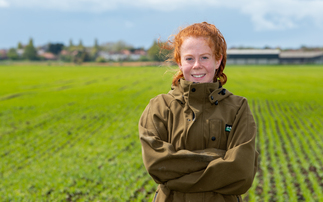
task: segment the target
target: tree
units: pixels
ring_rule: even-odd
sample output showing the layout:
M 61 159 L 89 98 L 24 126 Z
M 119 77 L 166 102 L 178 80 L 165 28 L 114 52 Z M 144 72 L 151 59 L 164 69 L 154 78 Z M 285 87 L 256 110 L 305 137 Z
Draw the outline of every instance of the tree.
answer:
M 96 61 L 94 62 L 103 63 L 107 61 L 102 57 L 98 57 L 94 60 Z
M 59 59 L 66 62 L 72 62 L 73 58 L 71 55 L 60 55 Z
M 114 49 L 116 52 L 119 52 L 125 49 L 128 49 L 132 46 L 127 45 L 124 41 L 121 40 L 119 41 L 116 43 L 115 42 Z
M 18 48 L 17 46 L 18 49 L 23 49 L 23 47 L 20 41 L 18 44 Z
M 30 60 L 35 60 L 39 59 L 37 57 L 37 52 L 35 48 L 34 47 L 32 37 L 29 41 L 29 44 L 25 47 L 23 55 L 24 58 Z
M 161 50 L 160 45 L 162 45 L 166 42 L 162 42 L 158 43 L 157 41 L 154 41 L 152 46 L 148 49 L 147 54 L 150 59 L 154 61 L 165 61 L 167 59 L 168 55 L 171 52 L 168 50 L 162 49 Z
M 48 51 L 56 55 L 57 55 L 63 50 L 64 46 L 64 44 L 60 43 L 53 44 L 49 43 L 48 47 Z
M 19 55 L 17 53 L 16 49 L 13 48 L 9 49 L 9 50 L 7 54 L 8 58 L 12 60 L 18 60 L 19 59 Z
M 84 50 L 74 50 L 76 51 L 72 54 L 74 54 L 73 59 L 72 59 L 75 64 L 81 64 L 83 62 L 90 61 L 90 57 L 88 53 Z
M 31 46 L 33 46 L 33 40 L 34 39 L 30 38 L 29 43 L 28 45 Z
M 99 49 L 98 41 L 99 40 L 95 39 L 94 46 L 94 48 Z
M 84 48 L 82 41 L 81 39 L 78 46 L 79 51 L 80 50 L 83 50 Z
M 157 41 L 154 41 L 152 46 L 148 49 L 147 54 L 150 59 L 155 61 L 159 61 L 159 56 L 158 58 L 159 53 L 159 49 Z
M 91 52 L 91 56 L 93 61 L 95 61 L 98 55 L 100 48 L 98 44 L 98 40 L 96 38 L 94 44 L 94 45 Z
M 105 44 L 99 47 L 102 49 L 109 52 L 119 52 L 126 49 L 128 50 L 132 48 L 133 48 L 133 46 L 121 40 L 120 40 L 116 42 L 110 42 Z
M 147 56 L 143 55 L 141 56 L 140 57 L 138 61 L 144 62 L 149 61 L 149 58 Z
M 69 48 L 72 48 L 74 46 L 71 38 L 69 41 Z

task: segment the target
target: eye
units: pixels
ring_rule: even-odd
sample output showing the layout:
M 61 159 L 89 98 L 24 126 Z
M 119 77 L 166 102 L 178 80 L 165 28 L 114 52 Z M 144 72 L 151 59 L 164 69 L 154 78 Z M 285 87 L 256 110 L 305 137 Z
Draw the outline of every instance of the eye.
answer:
M 194 59 L 193 58 L 189 57 L 185 58 L 186 61 L 190 61 Z
M 206 56 L 203 56 L 202 59 L 205 60 L 210 58 Z

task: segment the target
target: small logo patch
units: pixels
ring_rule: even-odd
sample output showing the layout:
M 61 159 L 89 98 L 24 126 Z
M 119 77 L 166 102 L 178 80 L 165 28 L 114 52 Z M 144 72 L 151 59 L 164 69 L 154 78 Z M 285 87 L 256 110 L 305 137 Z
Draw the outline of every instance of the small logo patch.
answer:
M 225 129 L 226 132 L 230 132 L 232 128 L 232 125 L 230 125 L 226 124 Z

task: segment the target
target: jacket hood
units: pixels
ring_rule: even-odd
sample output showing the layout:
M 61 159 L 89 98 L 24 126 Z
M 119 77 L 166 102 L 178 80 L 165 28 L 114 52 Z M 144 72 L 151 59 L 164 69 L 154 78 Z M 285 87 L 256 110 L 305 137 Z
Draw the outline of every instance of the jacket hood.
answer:
M 178 86 L 176 86 L 172 85 L 172 90 L 168 92 L 171 95 L 177 100 L 184 104 L 185 103 L 189 101 L 192 102 L 193 100 L 198 102 L 201 103 L 209 102 L 217 105 L 220 101 L 233 94 L 221 86 L 223 85 L 218 81 L 214 83 L 197 83 L 189 81 L 182 79 L 180 79 Z

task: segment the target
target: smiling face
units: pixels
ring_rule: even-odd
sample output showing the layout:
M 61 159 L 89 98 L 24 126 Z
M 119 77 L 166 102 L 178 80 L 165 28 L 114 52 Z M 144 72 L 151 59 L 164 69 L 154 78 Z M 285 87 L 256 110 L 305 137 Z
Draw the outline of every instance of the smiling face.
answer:
M 206 38 L 199 37 L 197 38 L 193 37 L 189 37 L 183 40 L 180 50 L 181 60 L 181 64 L 178 65 L 182 72 L 185 80 L 194 82 L 205 83 L 214 83 L 213 79 L 215 74 L 216 69 L 218 69 L 222 59 L 222 57 L 217 61 L 214 55 L 212 50 L 207 43 Z

